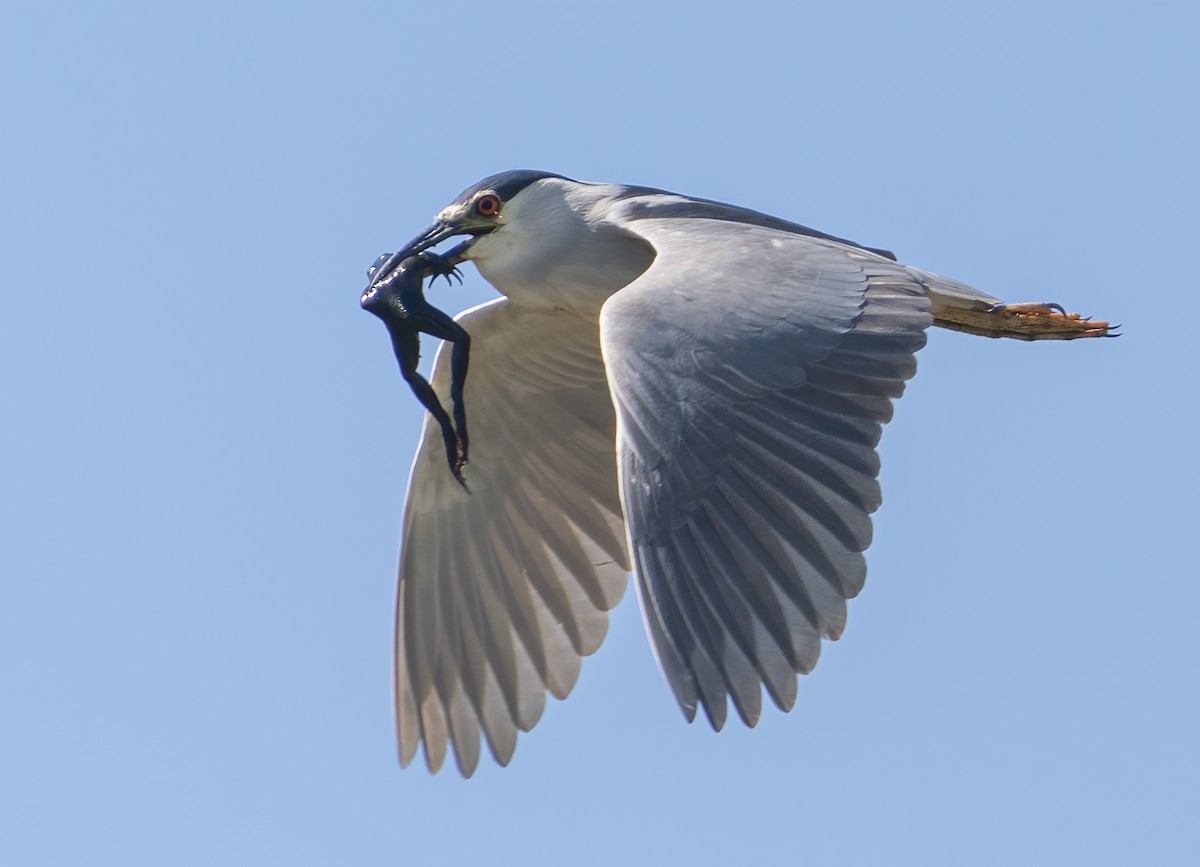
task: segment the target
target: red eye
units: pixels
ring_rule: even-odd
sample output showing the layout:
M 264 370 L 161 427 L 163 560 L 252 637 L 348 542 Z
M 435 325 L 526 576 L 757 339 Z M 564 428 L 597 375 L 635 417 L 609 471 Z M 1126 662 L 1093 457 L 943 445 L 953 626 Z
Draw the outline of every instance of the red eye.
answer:
M 487 217 L 493 217 L 499 215 L 501 202 L 498 197 L 494 195 L 489 194 L 480 197 L 476 202 L 475 209 L 479 215 Z

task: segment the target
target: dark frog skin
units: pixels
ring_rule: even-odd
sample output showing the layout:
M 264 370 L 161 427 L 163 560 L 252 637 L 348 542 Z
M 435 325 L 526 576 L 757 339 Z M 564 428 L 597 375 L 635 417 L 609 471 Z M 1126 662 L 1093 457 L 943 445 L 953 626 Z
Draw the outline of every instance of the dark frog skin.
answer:
M 393 264 L 394 254 L 382 255 L 366 273 L 371 282 L 361 295 L 360 302 L 362 308 L 380 318 L 387 328 L 402 375 L 418 398 L 440 425 L 450 469 L 456 480 L 469 492 L 462 471 L 468 459 L 468 438 L 463 393 L 468 368 L 470 341 L 468 333 L 446 313 L 429 304 L 424 295 L 423 282 L 427 277 L 461 278 L 457 268 L 450 259 L 431 252 L 422 252 Z M 430 384 L 416 369 L 420 356 L 419 337 L 422 332 L 452 343 L 450 394 L 454 418 L 453 423 Z

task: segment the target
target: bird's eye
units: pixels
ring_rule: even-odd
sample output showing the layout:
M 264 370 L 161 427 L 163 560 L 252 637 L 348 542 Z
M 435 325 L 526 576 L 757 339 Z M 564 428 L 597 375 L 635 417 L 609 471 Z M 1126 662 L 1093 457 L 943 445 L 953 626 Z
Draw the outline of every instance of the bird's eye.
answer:
M 489 217 L 494 217 L 499 214 L 501 203 L 499 197 L 489 194 L 480 197 L 476 202 L 475 207 L 476 213 L 482 216 Z

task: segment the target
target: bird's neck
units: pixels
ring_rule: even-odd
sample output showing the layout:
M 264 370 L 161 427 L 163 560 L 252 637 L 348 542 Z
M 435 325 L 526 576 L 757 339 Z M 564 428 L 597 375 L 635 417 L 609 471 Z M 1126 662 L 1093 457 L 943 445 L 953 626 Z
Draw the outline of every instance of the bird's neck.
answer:
M 469 254 L 483 276 L 499 291 L 523 306 L 546 307 L 596 316 L 604 301 L 647 269 L 656 255 L 647 242 L 596 216 L 586 197 L 586 187 L 579 196 L 551 197 L 527 203 L 512 227 L 520 226 L 520 232 L 498 231 L 475 241 Z

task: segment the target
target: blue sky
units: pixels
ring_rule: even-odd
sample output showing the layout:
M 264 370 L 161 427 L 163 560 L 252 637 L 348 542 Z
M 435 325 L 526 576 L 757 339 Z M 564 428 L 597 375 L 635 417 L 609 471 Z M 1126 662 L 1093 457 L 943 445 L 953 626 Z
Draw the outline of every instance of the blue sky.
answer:
M 0 863 L 25 865 L 802 863 L 877 864 L 1183 863 L 1197 854 L 1197 566 L 1194 558 L 1197 403 L 1191 257 L 1197 246 L 1196 12 L 1184 4 L 601 3 L 94 4 L 10 2 L 1 14 L 0 343 Z M 756 730 L 685 725 L 655 667 L 630 593 L 568 702 L 552 704 L 506 770 L 485 763 L 472 781 L 397 766 L 389 705 L 393 585 L 402 492 L 421 417 L 377 320 L 358 309 L 364 269 L 480 176 L 511 167 L 545 168 L 579 178 L 647 184 L 753 207 L 870 244 L 1013 301 L 1048 299 L 1126 325 L 1121 340 L 1032 345 L 935 332 L 882 443 L 884 493 L 865 589 L 789 715 L 769 710 Z M 465 286 L 434 295 L 441 307 L 461 310 L 491 294 L 471 270 Z

